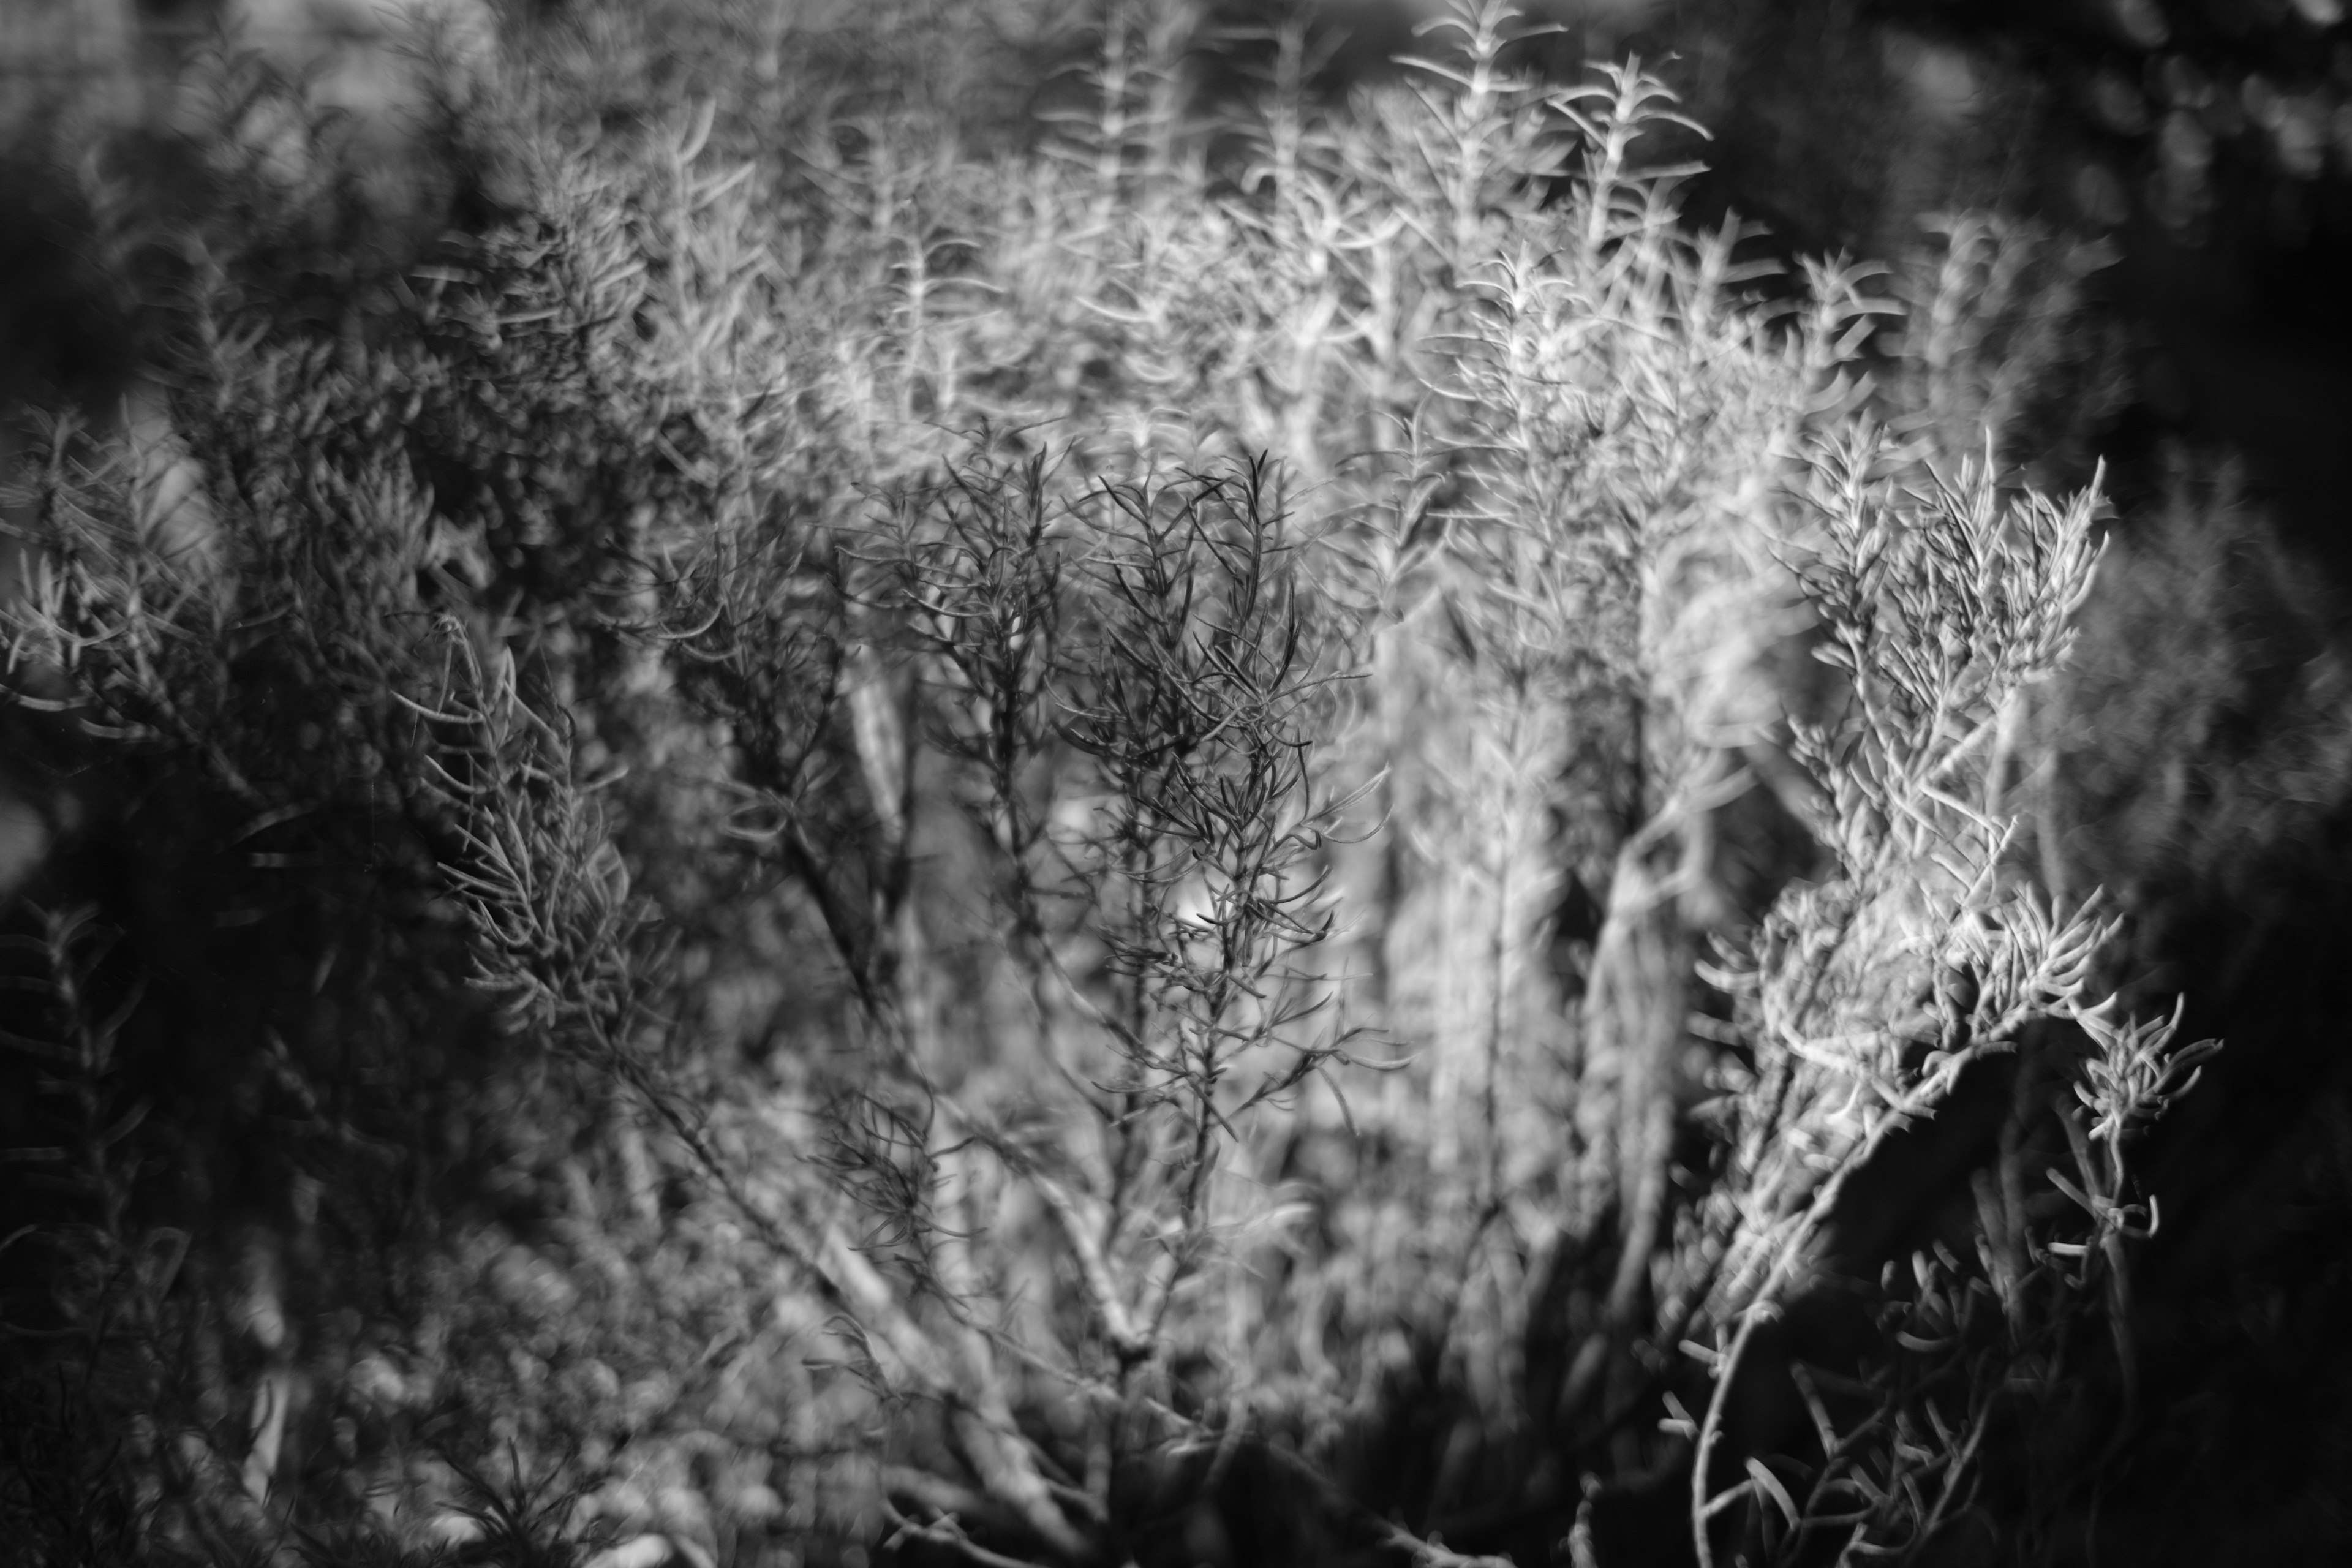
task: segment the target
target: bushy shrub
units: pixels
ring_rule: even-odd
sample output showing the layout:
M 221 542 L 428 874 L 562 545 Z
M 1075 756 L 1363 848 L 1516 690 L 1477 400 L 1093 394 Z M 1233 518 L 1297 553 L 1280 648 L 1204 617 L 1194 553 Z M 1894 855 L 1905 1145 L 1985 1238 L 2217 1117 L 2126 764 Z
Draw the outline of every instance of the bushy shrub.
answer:
M 1961 227 L 1918 331 L 1871 349 L 1890 303 L 1860 269 L 1819 266 L 1790 310 L 1745 295 L 1733 231 L 1692 237 L 1641 139 L 1670 100 L 1631 64 L 1565 90 L 1515 78 L 1499 5 L 1447 19 L 1402 79 L 1336 107 L 1312 99 L 1294 30 L 1253 120 L 1204 130 L 1184 121 L 1185 10 L 1110 7 L 1073 118 L 1023 145 L 933 71 L 906 89 L 860 52 L 908 47 L 889 17 L 803 37 L 764 9 L 586 6 L 517 38 L 504 158 L 530 194 L 423 258 L 337 277 L 329 309 L 280 310 L 289 255 L 174 219 L 162 289 L 173 436 L 203 467 L 203 548 L 163 548 L 140 458 L 52 422 L 18 473 L 32 569 L 9 620 L 22 689 L 89 827 L 30 890 L 13 1019 L 9 1146 L 63 1184 L 10 1202 L 8 1394 L 32 1411 L 0 1496 L 46 1563 L 89 1560 L 90 1521 L 160 1561 L 277 1552 L 562 1561 L 659 1531 L 690 1562 L 1459 1560 L 1459 1549 L 1607 1551 L 1607 1499 L 1681 1474 L 1675 1530 L 1704 1553 L 1738 1514 L 1759 1552 L 1832 1525 L 1874 1549 L 1922 1542 L 1964 1510 L 1987 1429 L 2126 1289 L 2140 1202 L 2123 1146 L 2181 1085 L 2194 1055 L 2106 1004 L 2105 906 L 2037 882 L 2016 852 L 2040 702 L 2091 579 L 2096 490 L 2046 500 L 1963 458 L 2034 408 L 2001 363 L 2054 364 L 2079 267 L 2024 228 Z M 2084 1042 L 2080 1104 L 2005 1150 L 1975 1257 L 1925 1245 L 1849 1385 L 1824 1404 L 1810 1492 L 1731 1407 L 1771 1312 L 1852 1261 L 1829 1220 L 1855 1173 L 1969 1070 L 2068 1026 Z M 1774 761 L 1815 874 L 1731 885 L 1732 811 Z M 1570 888 L 1605 889 L 1611 920 L 1586 953 L 1551 925 Z M 310 199 L 256 180 L 236 189 L 292 235 Z

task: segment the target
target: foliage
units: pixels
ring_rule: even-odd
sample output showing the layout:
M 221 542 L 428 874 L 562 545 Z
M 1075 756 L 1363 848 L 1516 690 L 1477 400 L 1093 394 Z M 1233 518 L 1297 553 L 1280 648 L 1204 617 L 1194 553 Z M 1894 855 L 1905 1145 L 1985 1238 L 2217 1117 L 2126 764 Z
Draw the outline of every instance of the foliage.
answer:
M 54 792 L 89 828 L 30 889 L 9 1048 L 48 1097 L 6 1112 L 7 1144 L 64 1184 L 9 1200 L 7 1394 L 43 1413 L 11 1450 L 0 1519 L 113 1531 L 160 1562 L 301 1550 L 320 1561 L 572 1562 L 659 1533 L 688 1562 L 1460 1560 L 1596 1529 L 1589 1499 L 1686 1463 L 1702 1554 L 1741 1510 L 1765 1549 L 1834 1526 L 1873 1548 L 1924 1542 L 1964 1510 L 1988 1430 L 2092 1321 L 2117 1323 L 2145 1211 L 2124 1149 L 2199 1058 L 2113 1003 L 2105 906 L 2036 879 L 2021 851 L 2042 705 L 2091 583 L 2096 485 L 2053 501 L 1949 448 L 2039 416 L 2000 375 L 2004 355 L 2053 364 L 2082 268 L 2020 225 L 1957 229 L 1927 331 L 1888 345 L 1867 268 L 1815 265 L 1786 310 L 1747 290 L 1738 229 L 1687 233 L 1675 170 L 1641 162 L 1672 96 L 1633 63 L 1558 89 L 1514 74 L 1507 8 L 1467 6 L 1430 28 L 1401 78 L 1333 105 L 1310 95 L 1303 30 L 1276 35 L 1265 91 L 1208 126 L 1188 118 L 1192 10 L 1112 5 L 1091 32 L 1047 14 L 991 13 L 1005 49 L 1086 62 L 1026 141 L 941 47 L 907 74 L 903 7 L 797 34 L 783 7 L 583 5 L 511 33 L 510 90 L 467 131 L 529 194 L 413 253 L 362 256 L 285 310 L 321 193 L 231 169 L 218 216 L 146 217 L 135 185 L 89 195 L 153 304 L 169 432 L 43 424 L 18 470 L 28 585 L 9 614 L 20 722 L 65 763 Z M 1762 1324 L 1825 1272 L 1825 1220 L 1853 1174 L 1985 1058 L 2062 1061 L 2079 1041 L 2078 1104 L 2007 1143 L 1974 1255 L 1929 1246 L 1881 1296 L 1856 1397 L 1817 1410 L 1823 1462 L 1803 1485 L 1756 1456 L 1725 1486 L 1727 1408 Z M 1616 984 L 1550 921 L 1572 886 L 1643 918 L 1705 894 L 1708 832 L 1770 740 L 1820 791 L 1806 824 L 1828 861 L 1707 954 L 1707 996 L 1684 994 L 1696 939 L 1674 923 L 1659 994 Z M 1720 1047 L 1682 1062 L 1688 1010 Z M 43 1534 L 44 1563 L 100 1550 Z M 1675 1060 L 1635 1043 L 1663 1016 Z

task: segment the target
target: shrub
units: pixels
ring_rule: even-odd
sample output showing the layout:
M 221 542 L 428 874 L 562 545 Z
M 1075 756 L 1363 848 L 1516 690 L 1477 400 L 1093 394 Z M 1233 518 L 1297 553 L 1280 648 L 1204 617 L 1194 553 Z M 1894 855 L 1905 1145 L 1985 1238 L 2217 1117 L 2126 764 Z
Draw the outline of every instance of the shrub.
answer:
M 53 1098 L 10 1112 L 9 1144 L 73 1181 L 18 1200 L 8 1386 L 46 1416 L 11 1455 L 14 1516 L 97 1519 L 160 1560 L 307 1549 L 325 1561 L 452 1548 L 536 1563 L 659 1531 L 691 1560 L 1244 1561 L 1610 1546 L 1610 1500 L 1682 1473 L 1703 1555 L 1738 1514 L 1760 1551 L 1835 1526 L 1870 1548 L 1917 1545 L 1963 1509 L 1986 1439 L 2088 1321 L 2120 1324 L 2140 1199 L 2124 1149 L 2198 1056 L 2107 1004 L 2105 906 L 2020 870 L 2021 779 L 2091 574 L 2096 489 L 2051 501 L 1948 448 L 2011 409 L 1999 357 L 2049 361 L 2079 270 L 2024 228 L 1957 228 L 1930 324 L 2015 311 L 2024 326 L 1870 344 L 1889 303 L 1860 268 L 1815 267 L 1792 310 L 1743 293 L 1737 230 L 1691 237 L 1642 140 L 1671 99 L 1633 64 L 1556 90 L 1507 69 L 1508 10 L 1455 14 L 1399 82 L 1318 104 L 1291 32 L 1255 118 L 1206 133 L 1181 119 L 1186 10 L 1110 10 L 1086 76 L 1087 114 L 1020 146 L 956 95 L 830 69 L 893 29 L 788 40 L 764 11 L 635 12 L 593 5 L 519 37 L 511 159 L 530 198 L 417 263 L 341 276 L 325 312 L 278 310 L 288 259 L 175 219 L 162 283 L 173 430 L 203 460 L 207 548 L 161 549 L 139 458 L 53 421 L 19 472 L 34 570 L 10 617 L 15 657 L 93 826 L 34 889 L 12 1052 Z M 1732 1409 L 1770 1357 L 1769 1319 L 1867 1252 L 1841 1194 L 1982 1059 L 2056 1072 L 2080 1039 L 2079 1104 L 2003 1144 L 1975 1253 L 1926 1244 L 1867 1321 L 1809 1482 L 1769 1462 L 1772 1421 Z M 1731 874 L 1754 774 L 1771 769 L 1816 875 Z M 1597 950 L 1556 967 L 1548 920 L 1572 885 L 1607 892 Z

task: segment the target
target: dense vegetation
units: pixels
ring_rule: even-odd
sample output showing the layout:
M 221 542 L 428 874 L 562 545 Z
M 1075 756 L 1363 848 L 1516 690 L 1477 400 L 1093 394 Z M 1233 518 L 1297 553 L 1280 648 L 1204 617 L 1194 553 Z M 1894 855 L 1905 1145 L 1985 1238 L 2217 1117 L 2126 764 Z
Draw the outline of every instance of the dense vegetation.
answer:
M 1906 273 L 1819 263 L 1762 292 L 1649 153 L 1674 99 L 1632 63 L 1562 86 L 1516 75 L 1503 7 L 1454 14 L 1397 74 L 1339 101 L 1317 94 L 1303 28 L 1264 39 L 1247 90 L 1203 91 L 1186 7 L 1118 5 L 1083 33 L 984 7 L 877 3 L 819 28 L 767 5 L 590 0 L 510 29 L 494 91 L 440 105 L 434 163 L 396 186 L 354 176 L 290 83 L 228 51 L 193 203 L 153 202 L 156 154 L 82 162 L 69 193 L 104 277 L 133 295 L 166 421 L 28 420 L 8 514 L 29 542 L 13 633 L 12 780 L 59 841 L 11 915 L 0 1234 L 0 1528 L 29 1562 L 607 1563 L 827 1563 L 1632 1562 L 1946 1552 L 1953 1561 L 2074 1560 L 2134 1480 L 2113 1464 L 2146 1395 L 2132 1289 L 2150 1205 L 2133 1145 L 2210 1052 L 2179 1033 L 2160 914 L 2273 863 L 2215 844 L 2303 843 L 2340 792 L 2329 617 L 2221 476 L 2186 463 L 2132 549 L 2099 561 L 2095 439 L 2119 371 L 2081 308 L 2084 253 L 2023 221 L 1959 215 Z M 1989 1120 L 1984 1170 L 1904 1173 L 1937 1109 Z M 2267 1527 L 2303 1550 L 2331 1541 L 2325 1463 Z M 2197 787 L 2142 793 L 2184 754 Z M 394 221 L 457 215 L 420 248 Z

